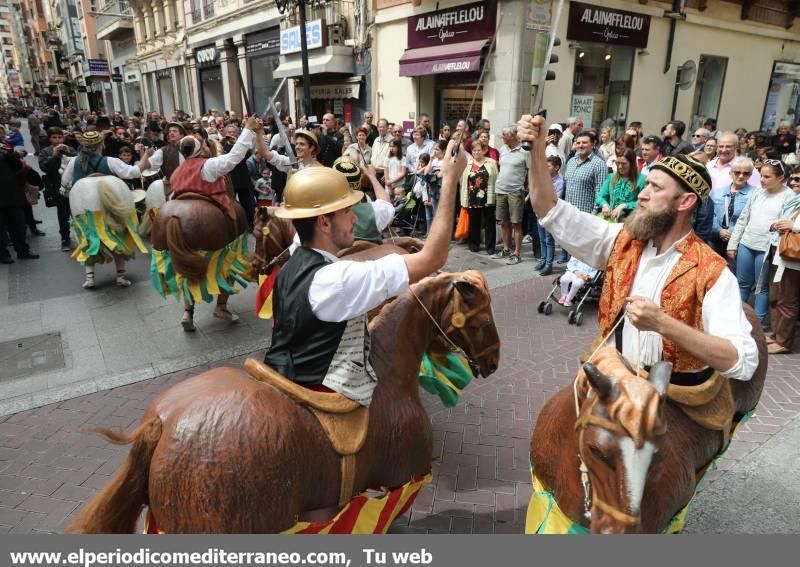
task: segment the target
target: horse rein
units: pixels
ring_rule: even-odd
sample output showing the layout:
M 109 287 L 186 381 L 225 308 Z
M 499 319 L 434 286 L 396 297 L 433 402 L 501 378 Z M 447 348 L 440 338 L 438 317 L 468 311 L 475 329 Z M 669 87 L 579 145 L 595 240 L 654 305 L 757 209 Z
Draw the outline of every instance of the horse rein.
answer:
M 472 343 L 464 328 L 468 319 L 472 316 L 489 306 L 489 301 L 465 313 L 459 310 L 459 301 L 460 293 L 457 288 L 453 285 L 453 295 L 447 306 L 453 305 L 453 313 L 451 317 L 451 323 L 447 331 L 444 331 L 416 293 L 412 286 L 409 286 L 409 290 L 445 341 L 452 352 L 461 352 L 465 357 L 472 368 L 479 368 L 480 366 L 468 352 L 454 343 L 454 341 L 447 334 L 457 328 L 471 350 L 472 348 Z M 499 349 L 499 341 L 475 355 L 475 358 L 479 358 L 489 352 Z
M 254 252 L 254 258 L 263 264 L 265 259 L 267 242 L 271 240 L 278 248 L 282 245 L 271 232 L 268 226 L 265 225 L 261 230 L 262 236 L 262 249 L 264 252 L 264 256 L 258 255 Z M 261 268 L 260 272 L 264 273 L 284 258 L 289 251 L 292 245 L 284 249 L 268 263 Z

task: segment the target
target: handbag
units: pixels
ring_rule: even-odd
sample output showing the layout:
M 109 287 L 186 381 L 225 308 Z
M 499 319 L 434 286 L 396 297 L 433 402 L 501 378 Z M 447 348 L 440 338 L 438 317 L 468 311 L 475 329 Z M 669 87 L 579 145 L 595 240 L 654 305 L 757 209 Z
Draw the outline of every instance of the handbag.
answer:
M 789 231 L 780 236 L 778 251 L 779 255 L 785 260 L 794 261 L 800 261 L 800 233 Z M 791 216 L 791 220 L 795 221 L 800 214 L 800 210 Z
M 456 240 L 466 240 L 469 235 L 469 214 L 467 209 L 463 208 L 462 207 L 459 217 L 454 235 Z

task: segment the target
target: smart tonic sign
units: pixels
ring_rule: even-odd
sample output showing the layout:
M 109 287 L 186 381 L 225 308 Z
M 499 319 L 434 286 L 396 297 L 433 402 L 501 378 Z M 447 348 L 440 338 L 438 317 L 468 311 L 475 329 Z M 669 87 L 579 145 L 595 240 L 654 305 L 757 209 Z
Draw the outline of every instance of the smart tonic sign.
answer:
M 570 5 L 567 35 L 568 40 L 592 42 L 641 48 L 647 47 L 649 32 L 650 16 L 593 5 L 571 2 Z
M 408 49 L 423 47 L 437 46 L 491 38 L 494 34 L 496 23 L 496 0 L 484 0 L 486 1 L 459 6 L 413 16 L 408 19 Z

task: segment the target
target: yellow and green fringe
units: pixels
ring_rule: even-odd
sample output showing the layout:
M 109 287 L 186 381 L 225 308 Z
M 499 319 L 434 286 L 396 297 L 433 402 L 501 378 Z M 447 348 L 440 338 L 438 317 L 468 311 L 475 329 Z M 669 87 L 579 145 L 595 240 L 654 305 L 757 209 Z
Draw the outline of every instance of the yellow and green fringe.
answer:
M 239 293 L 234 286 L 238 282 L 243 288 L 247 286 L 248 280 L 247 276 L 251 269 L 247 244 L 247 234 L 244 233 L 218 251 L 197 251 L 207 262 L 206 276 L 201 281 L 191 281 L 175 271 L 169 251 L 152 250 L 151 273 L 151 281 L 158 292 L 165 298 L 169 295 L 173 295 L 177 298 L 185 297 L 194 303 L 204 302 L 211 303 L 215 296 L 223 292 L 230 294 Z
M 419 380 L 421 386 L 430 393 L 438 395 L 446 407 L 455 407 L 458 401 L 458 397 L 463 389 L 472 381 L 473 376 L 468 363 L 463 357 L 451 352 L 446 354 L 430 353 L 425 353 L 420 363 Z
M 589 534 L 589 529 L 574 521 L 561 510 L 552 493 L 546 490 L 544 486 L 531 467 L 533 491 L 527 510 L 525 530 L 525 534 Z M 705 476 L 709 470 L 717 470 L 716 461 L 724 455 L 728 448 L 729 444 L 710 462 L 697 473 L 695 492 L 689 502 L 674 515 L 664 530 L 663 534 L 678 534 L 683 531 L 690 508 Z M 740 424 L 746 422 L 753 415 L 753 410 L 743 416 L 740 420 L 733 424 L 731 438 Z
M 138 220 L 135 212 L 132 212 L 123 229 L 119 231 L 112 230 L 106 223 L 103 211 L 86 211 L 86 213 L 72 217 L 71 224 L 77 239 L 77 245 L 71 257 L 83 265 L 91 266 L 100 263 L 112 262 L 115 256 L 121 256 L 127 260 L 133 258 L 137 247 L 143 253 L 148 253 L 147 248 L 139 236 L 137 229 Z

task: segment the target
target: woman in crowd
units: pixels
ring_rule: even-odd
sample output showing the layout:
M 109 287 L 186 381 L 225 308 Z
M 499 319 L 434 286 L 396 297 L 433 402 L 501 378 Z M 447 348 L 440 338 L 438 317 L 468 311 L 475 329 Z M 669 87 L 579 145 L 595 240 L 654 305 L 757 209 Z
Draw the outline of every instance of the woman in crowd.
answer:
M 498 150 L 494 148 L 489 145 L 489 134 L 486 130 L 480 133 L 478 138 L 484 145 L 486 149 L 486 157 L 493 159 L 499 165 L 499 154 Z
M 596 204 L 601 210 L 599 215 L 611 222 L 621 222 L 636 206 L 639 193 L 645 184 L 646 175 L 638 172 L 636 165 L 636 156 L 634 150 L 628 147 L 616 156 L 616 172 L 608 174 L 596 198 Z
M 461 181 L 461 207 L 468 210 L 469 218 L 469 230 L 468 243 L 470 251 L 478 253 L 481 243 L 481 229 L 485 227 L 485 242 L 488 253 L 492 253 L 495 246 L 495 195 L 494 188 L 498 171 L 496 162 L 486 156 L 486 145 L 478 139 L 473 141 L 471 151 L 472 157 L 468 159 Z
M 356 142 L 346 146 L 344 155 L 350 158 L 352 162 L 359 166 L 359 168 L 364 169 L 371 163 L 371 148 L 367 143 L 367 138 L 369 135 L 368 127 L 362 126 L 356 129 Z
M 715 189 L 711 194 L 711 198 L 714 204 L 714 217 L 712 233 L 712 245 L 721 256 L 726 256 L 727 246 L 739 217 L 744 209 L 752 193 L 756 188 L 749 183 L 754 169 L 754 164 L 751 159 L 743 156 L 738 156 L 732 161 L 730 173 L 731 182 L 728 186 Z M 735 263 L 734 259 L 729 259 L 729 265 L 735 273 Z
M 600 155 L 605 160 L 609 160 L 615 153 L 616 145 L 614 139 L 614 127 L 601 128 L 600 135 L 600 140 L 601 144 L 600 148 Z
M 440 125 L 439 133 L 438 136 L 438 140 L 443 140 L 449 142 L 452 132 L 451 127 L 449 123 L 443 121 Z
M 762 188 L 753 192 L 747 204 L 738 219 L 727 247 L 728 257 L 736 260 L 736 274 L 739 284 L 742 301 L 747 301 L 754 286 L 757 290 L 754 307 L 763 324 L 766 318 L 769 300 L 769 292 L 765 281 L 760 279 L 762 272 L 762 264 L 769 249 L 773 224 L 779 220 L 784 200 L 784 193 L 790 190 L 784 185 L 785 173 L 783 164 L 779 160 L 769 159 L 764 161 L 760 170 Z
M 800 169 L 796 168 L 790 176 L 790 191 L 785 192 L 779 220 L 772 225 L 771 253 L 773 254 L 769 292 L 770 300 L 769 305 L 770 321 L 773 335 L 767 337 L 768 352 L 772 354 L 788 354 L 792 351 L 800 304 L 800 262 L 784 259 L 780 254 L 778 248 L 781 236 L 788 232 L 800 233 Z

